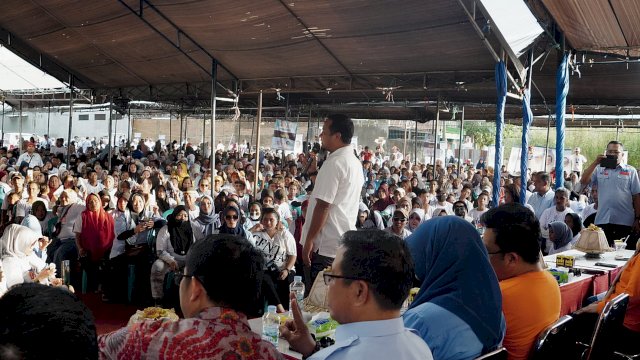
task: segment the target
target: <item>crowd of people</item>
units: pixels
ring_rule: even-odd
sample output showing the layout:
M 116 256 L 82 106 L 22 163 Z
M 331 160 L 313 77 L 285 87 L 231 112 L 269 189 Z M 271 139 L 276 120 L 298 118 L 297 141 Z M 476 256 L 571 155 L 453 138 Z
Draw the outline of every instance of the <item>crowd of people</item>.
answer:
M 246 317 L 259 316 L 266 303 L 277 306 L 279 312 L 291 311 L 295 318 L 282 328 L 283 335 L 304 355 L 320 359 L 358 358 L 386 353 L 405 359 L 472 359 L 505 345 L 511 359 L 527 359 L 536 336 L 560 316 L 560 291 L 554 278 L 544 270 L 541 256 L 570 249 L 579 239 L 581 229 L 593 223 L 601 227 L 611 243 L 622 237 L 633 250 L 640 230 L 640 182 L 635 168 L 622 162 L 623 144 L 612 140 L 605 152 L 616 164 L 602 165 L 603 154 L 583 170 L 582 163 L 566 175 L 566 187 L 552 189 L 553 176 L 543 171 L 525 175 L 527 193 L 522 193 L 522 178 L 500 169 L 499 203 L 492 203 L 494 170 L 483 162 L 458 168 L 454 163 L 414 164 L 395 147 L 387 154 L 382 146 L 357 152 L 351 145 L 354 123 L 345 115 L 331 115 L 325 120 L 320 137 L 322 151 L 285 155 L 267 150 L 251 154 L 246 147 L 215 151 L 213 161 L 191 144 L 140 143 L 134 148 L 97 149 L 84 142 L 66 159 L 61 140 L 26 144 L 24 153 L 0 148 L 0 184 L 2 243 L 0 296 L 24 283 L 79 287 L 100 293 L 105 301 L 180 305 L 186 319 L 172 325 L 147 323 L 99 338 L 100 353 L 108 359 L 126 351 L 146 356 L 167 351 L 165 343 L 194 328 L 220 335 L 219 323 L 225 323 L 231 334 L 215 347 L 183 347 L 180 351 L 227 351 L 246 331 Z M 336 335 L 339 345 L 321 351 L 302 325 L 297 301 L 290 300 L 289 287 L 295 275 L 302 275 L 308 292 L 320 272 L 332 267 L 322 275 L 329 289 L 329 311 L 342 325 Z M 614 292 L 631 294 L 625 337 L 638 337 L 637 296 L 631 278 L 637 271 L 634 258 L 626 266 Z M 249 348 L 262 358 L 278 358 L 279 354 L 256 337 Z M 400 309 L 412 286 L 421 288 L 407 311 L 400 315 Z M 582 310 L 582 314 L 602 311 L 602 302 Z

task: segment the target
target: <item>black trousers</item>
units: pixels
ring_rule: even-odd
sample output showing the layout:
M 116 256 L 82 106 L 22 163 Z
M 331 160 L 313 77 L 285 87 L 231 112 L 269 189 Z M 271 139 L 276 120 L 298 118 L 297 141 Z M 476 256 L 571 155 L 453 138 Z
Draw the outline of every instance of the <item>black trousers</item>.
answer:
M 610 247 L 614 247 L 615 245 L 614 241 L 619 239 L 624 238 L 631 234 L 632 228 L 631 226 L 620 225 L 616 224 L 601 224 L 603 225 L 598 225 L 604 232 Z M 631 250 L 635 250 L 635 242 L 627 242 L 627 249 Z M 632 248 L 629 247 L 632 246 Z

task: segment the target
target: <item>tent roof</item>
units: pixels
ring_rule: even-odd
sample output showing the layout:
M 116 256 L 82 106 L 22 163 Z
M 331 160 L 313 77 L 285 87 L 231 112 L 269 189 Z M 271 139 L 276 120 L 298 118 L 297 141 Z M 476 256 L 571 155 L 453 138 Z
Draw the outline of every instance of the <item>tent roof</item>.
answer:
M 210 77 L 212 56 L 220 62 L 218 96 L 226 96 L 223 89 L 239 88 L 243 104 L 255 105 L 257 92 L 265 90 L 267 105 L 286 105 L 276 94 L 278 88 L 291 105 L 360 103 L 352 108 L 372 109 L 366 104 L 391 105 L 442 98 L 446 101 L 485 105 L 495 103 L 494 62 L 458 1 L 446 0 L 408 0 L 403 2 L 354 0 L 329 1 L 291 0 L 237 0 L 232 2 L 216 0 L 127 0 L 90 2 L 78 0 L 4 0 L 0 15 L 0 41 L 24 58 L 65 82 L 72 73 L 76 79 L 75 86 L 93 89 L 96 97 L 115 95 L 141 100 L 184 102 L 193 107 L 208 102 L 211 90 Z M 580 69 L 582 78 L 572 77 L 568 104 L 584 106 L 606 105 L 623 107 L 640 105 L 639 64 L 618 64 Z M 552 109 L 555 93 L 556 51 L 551 51 L 535 68 L 533 78 L 540 92 L 534 92 L 533 101 L 540 109 L 536 114 L 546 114 L 545 100 Z M 470 107 L 468 118 L 493 118 L 495 113 L 484 106 Z M 407 118 L 429 117 L 428 110 L 407 106 L 407 111 L 396 116 Z M 542 38 L 536 46 L 538 54 L 549 49 L 551 42 Z M 539 18 L 546 13 L 538 11 L 542 0 L 531 0 L 530 4 Z M 386 101 L 382 88 L 393 88 L 393 104 Z M 478 10 L 475 16 L 477 23 L 486 22 Z M 495 49 L 499 48 L 495 39 L 487 34 Z M 470 9 L 472 0 L 460 0 Z M 568 7 L 567 14 L 581 9 Z M 566 33 L 573 47 L 577 43 Z

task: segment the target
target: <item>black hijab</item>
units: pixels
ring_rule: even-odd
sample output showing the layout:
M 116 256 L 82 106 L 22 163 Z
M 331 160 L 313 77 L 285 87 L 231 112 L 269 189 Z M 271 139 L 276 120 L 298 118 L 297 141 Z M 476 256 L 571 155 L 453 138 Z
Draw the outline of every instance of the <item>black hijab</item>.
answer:
M 167 225 L 171 243 L 174 249 L 175 253 L 185 256 L 193 242 L 193 232 L 189 221 L 179 221 L 174 217 L 182 211 L 188 212 L 185 207 L 186 206 L 181 205 L 176 207 L 172 213 L 167 218 Z

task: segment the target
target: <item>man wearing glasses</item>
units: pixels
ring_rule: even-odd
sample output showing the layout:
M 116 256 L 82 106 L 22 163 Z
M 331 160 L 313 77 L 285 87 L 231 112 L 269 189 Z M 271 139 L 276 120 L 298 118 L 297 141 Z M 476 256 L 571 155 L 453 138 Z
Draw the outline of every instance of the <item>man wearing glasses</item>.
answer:
M 336 344 L 321 350 L 310 334 L 294 296 L 291 296 L 293 320 L 289 320 L 280 329 L 282 335 L 294 349 L 310 359 L 329 359 L 333 360 L 346 359 L 433 359 L 430 349 L 419 336 L 405 328 L 400 313 L 401 306 L 407 297 L 414 278 L 414 263 L 406 243 L 397 236 L 378 230 L 347 231 L 343 236 L 341 245 L 337 250 L 332 266 L 332 272 L 324 272 L 324 281 L 328 288 L 327 301 L 331 317 L 341 324 L 335 332 Z
M 542 269 L 540 262 L 540 248 L 539 244 L 540 230 L 539 221 L 529 209 L 518 203 L 510 203 L 491 209 L 482 216 L 481 221 L 486 226 L 482 237 L 489 256 L 489 260 L 497 276 L 502 295 L 502 307 L 506 322 L 506 331 L 503 343 L 509 354 L 509 359 L 527 359 L 533 343 L 540 332 L 559 318 L 561 301 L 559 287 L 554 277 L 548 272 Z M 522 310 L 525 303 L 527 310 Z
M 392 219 L 392 224 L 384 230 L 398 236 L 404 240 L 409 236 L 412 232 L 405 228 L 408 221 L 408 211 L 402 208 L 397 208 L 394 212 Z
M 144 320 L 98 338 L 100 357 L 112 359 L 124 357 L 157 359 L 161 358 L 184 359 L 202 359 L 221 358 L 269 360 L 282 358 L 275 347 L 250 330 L 246 314 L 254 314 L 257 308 L 264 263 L 262 254 L 247 240 L 233 235 L 212 235 L 205 241 L 196 242 L 190 247 L 183 272 L 175 274 L 175 281 L 179 285 L 180 303 L 184 318 L 174 322 L 166 320 Z
M 632 166 L 622 163 L 624 153 L 623 144 L 617 141 L 611 141 L 606 148 L 606 155 L 599 155 L 594 161 L 584 172 L 579 183 L 584 187 L 590 184 L 598 186 L 598 209 L 595 220 L 595 224 L 603 229 L 610 246 L 614 245 L 614 240 L 625 238 L 632 233 L 640 234 L 640 183 L 636 169 Z M 635 241 L 628 241 L 626 249 L 635 249 Z M 615 164 L 610 160 L 611 164 L 606 164 L 607 158 L 615 160 Z

